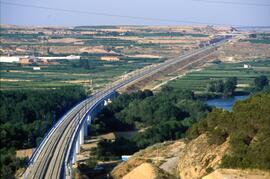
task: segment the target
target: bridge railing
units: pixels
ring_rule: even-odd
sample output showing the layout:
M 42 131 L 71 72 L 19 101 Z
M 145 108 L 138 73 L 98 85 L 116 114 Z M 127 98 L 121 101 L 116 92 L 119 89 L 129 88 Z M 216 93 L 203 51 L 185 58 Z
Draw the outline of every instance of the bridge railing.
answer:
M 93 96 L 89 97 L 84 100 L 79 102 L 72 107 L 71 110 L 69 110 L 63 114 L 61 118 L 54 124 L 48 132 L 46 132 L 41 143 L 37 146 L 30 158 L 28 162 L 28 166 L 35 162 L 35 158 L 42 149 L 47 142 L 47 141 L 53 133 L 59 126 L 64 120 L 65 119 L 74 111 L 72 110 L 75 110 L 86 101 L 91 99 L 92 97 Z
M 109 91 L 105 93 L 98 99 L 96 99 L 90 103 L 90 105 L 88 109 L 84 114 L 79 121 L 78 125 L 76 126 L 75 131 L 70 139 L 69 143 L 68 148 L 65 152 L 65 159 L 62 167 L 65 169 L 61 171 L 65 173 L 67 172 L 70 176 L 71 172 L 71 168 L 70 164 L 75 151 L 74 152 L 76 145 L 77 139 L 79 136 L 80 130 L 83 126 L 84 123 L 87 118 L 87 116 L 91 113 L 105 100 L 115 93 L 115 91 L 113 90 L 109 90 Z M 93 115 L 95 115 L 94 113 Z

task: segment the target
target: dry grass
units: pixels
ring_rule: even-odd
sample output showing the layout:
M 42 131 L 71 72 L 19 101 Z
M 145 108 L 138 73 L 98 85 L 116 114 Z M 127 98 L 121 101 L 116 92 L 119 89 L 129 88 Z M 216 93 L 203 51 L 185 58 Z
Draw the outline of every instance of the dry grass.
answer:
M 16 157 L 20 158 L 29 157 L 30 158 L 34 150 L 35 149 L 23 149 L 21 150 L 17 150 L 16 153 Z

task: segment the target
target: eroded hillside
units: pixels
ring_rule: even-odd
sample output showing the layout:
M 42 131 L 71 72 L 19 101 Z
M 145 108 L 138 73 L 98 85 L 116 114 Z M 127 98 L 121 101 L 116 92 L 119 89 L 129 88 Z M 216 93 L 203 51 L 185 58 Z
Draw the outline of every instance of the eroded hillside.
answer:
M 136 171 L 141 171 L 142 165 L 151 165 L 151 168 L 159 168 L 154 170 L 144 170 L 145 173 L 154 171 L 155 174 L 152 173 L 150 178 L 158 178 L 157 176 L 163 176 L 185 179 L 203 178 L 207 179 L 218 178 L 247 178 L 251 179 L 256 178 L 265 179 L 270 177 L 269 166 L 269 162 L 270 152 L 268 146 L 270 137 L 269 133 L 270 123 L 270 107 L 269 100 L 270 94 L 268 93 L 256 95 L 247 100 L 237 103 L 234 107 L 232 112 L 227 112 L 219 110 L 215 110 L 188 131 L 189 140 L 180 140 L 161 143 L 151 146 L 133 155 L 129 160 L 118 165 L 112 172 L 112 176 L 117 179 L 127 176 L 131 179 L 136 177 Z M 246 111 L 244 115 L 242 111 Z

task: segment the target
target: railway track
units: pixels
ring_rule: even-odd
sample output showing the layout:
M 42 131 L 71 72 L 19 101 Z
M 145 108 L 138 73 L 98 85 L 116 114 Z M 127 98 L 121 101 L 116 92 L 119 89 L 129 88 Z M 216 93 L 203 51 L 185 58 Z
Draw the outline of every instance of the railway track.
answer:
M 85 100 L 70 110 L 67 114 L 63 116 L 45 138 L 42 143 L 37 149 L 34 153 L 30 161 L 30 164 L 26 170 L 25 174 L 21 177 L 26 178 L 37 179 L 44 178 L 53 179 L 60 178 L 64 177 L 67 162 L 70 162 L 70 156 L 74 148 L 74 142 L 78 136 L 78 132 L 79 128 L 87 115 L 107 98 L 117 90 L 121 88 L 126 85 L 133 83 L 146 77 L 152 75 L 169 67 L 177 63 L 182 60 L 186 59 L 222 45 L 227 40 L 225 40 L 213 46 L 210 46 L 182 56 L 174 59 L 168 60 L 158 65 L 143 69 L 114 83 L 103 90 L 96 93 L 91 97 Z

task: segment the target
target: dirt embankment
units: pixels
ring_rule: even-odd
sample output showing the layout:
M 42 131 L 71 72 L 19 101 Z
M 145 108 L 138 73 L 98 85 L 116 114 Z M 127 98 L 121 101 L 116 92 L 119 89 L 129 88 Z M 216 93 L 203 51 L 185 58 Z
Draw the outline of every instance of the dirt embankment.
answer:
M 270 172 L 268 172 L 257 170 L 249 170 L 231 169 L 218 169 L 216 170 L 210 174 L 202 178 L 205 179 L 269 179 L 270 177 Z
M 134 169 L 122 178 L 125 179 L 164 179 L 173 178 L 173 177 L 163 172 L 157 167 L 149 163 L 144 163 Z
M 145 163 L 151 164 L 154 169 L 155 167 L 155 175 L 153 176 L 166 176 L 170 178 L 174 178 L 175 173 L 177 166 L 178 162 L 173 159 L 178 158 L 178 156 L 186 145 L 186 141 L 184 140 L 180 140 L 172 142 L 167 142 L 156 144 L 147 148 L 136 153 L 125 162 L 122 163 L 115 168 L 111 173 L 114 179 L 119 179 L 125 176 L 132 171 L 141 165 Z M 147 170 L 144 172 L 152 172 L 152 170 Z M 169 168 L 169 170 L 166 169 Z M 140 178 L 143 179 L 145 178 Z
M 204 134 L 188 143 L 179 158 L 178 165 L 178 174 L 181 178 L 190 179 L 200 178 L 206 175 L 208 170 L 214 170 L 218 168 L 221 161 L 223 155 L 227 152 L 228 152 L 229 145 L 228 141 L 227 141 L 220 145 L 210 145 L 208 142 L 208 138 L 206 134 Z
M 217 58 L 215 49 L 210 49 L 206 51 L 198 54 L 189 58 L 184 59 L 164 69 L 153 74 L 147 76 L 127 86 L 126 86 L 119 91 L 124 92 L 129 92 L 136 91 L 140 89 L 150 89 L 157 85 L 161 83 L 161 81 L 165 81 L 173 75 L 177 76 L 186 72 L 191 69 L 195 67 L 199 67 L 203 65 L 207 62 L 213 60 Z
M 270 172 L 268 172 L 257 170 L 223 169 L 219 168 L 221 161 L 223 155 L 229 152 L 229 145 L 228 140 L 220 145 L 210 145 L 208 142 L 208 138 L 207 134 L 203 134 L 191 141 L 181 139 L 181 140 L 167 142 L 156 144 L 138 152 L 131 157 L 127 161 L 120 164 L 111 172 L 113 178 L 118 179 L 122 178 L 135 179 L 170 178 L 193 179 L 197 179 L 201 178 L 206 179 L 221 179 L 225 178 L 236 179 L 266 179 L 270 178 Z
M 245 60 L 259 58 L 263 58 L 270 57 L 270 44 L 258 44 L 246 42 L 235 42 L 237 43 L 233 43 L 225 45 L 218 49 L 219 53 L 219 54 L 218 58 L 223 61 L 228 62 L 237 62 Z

